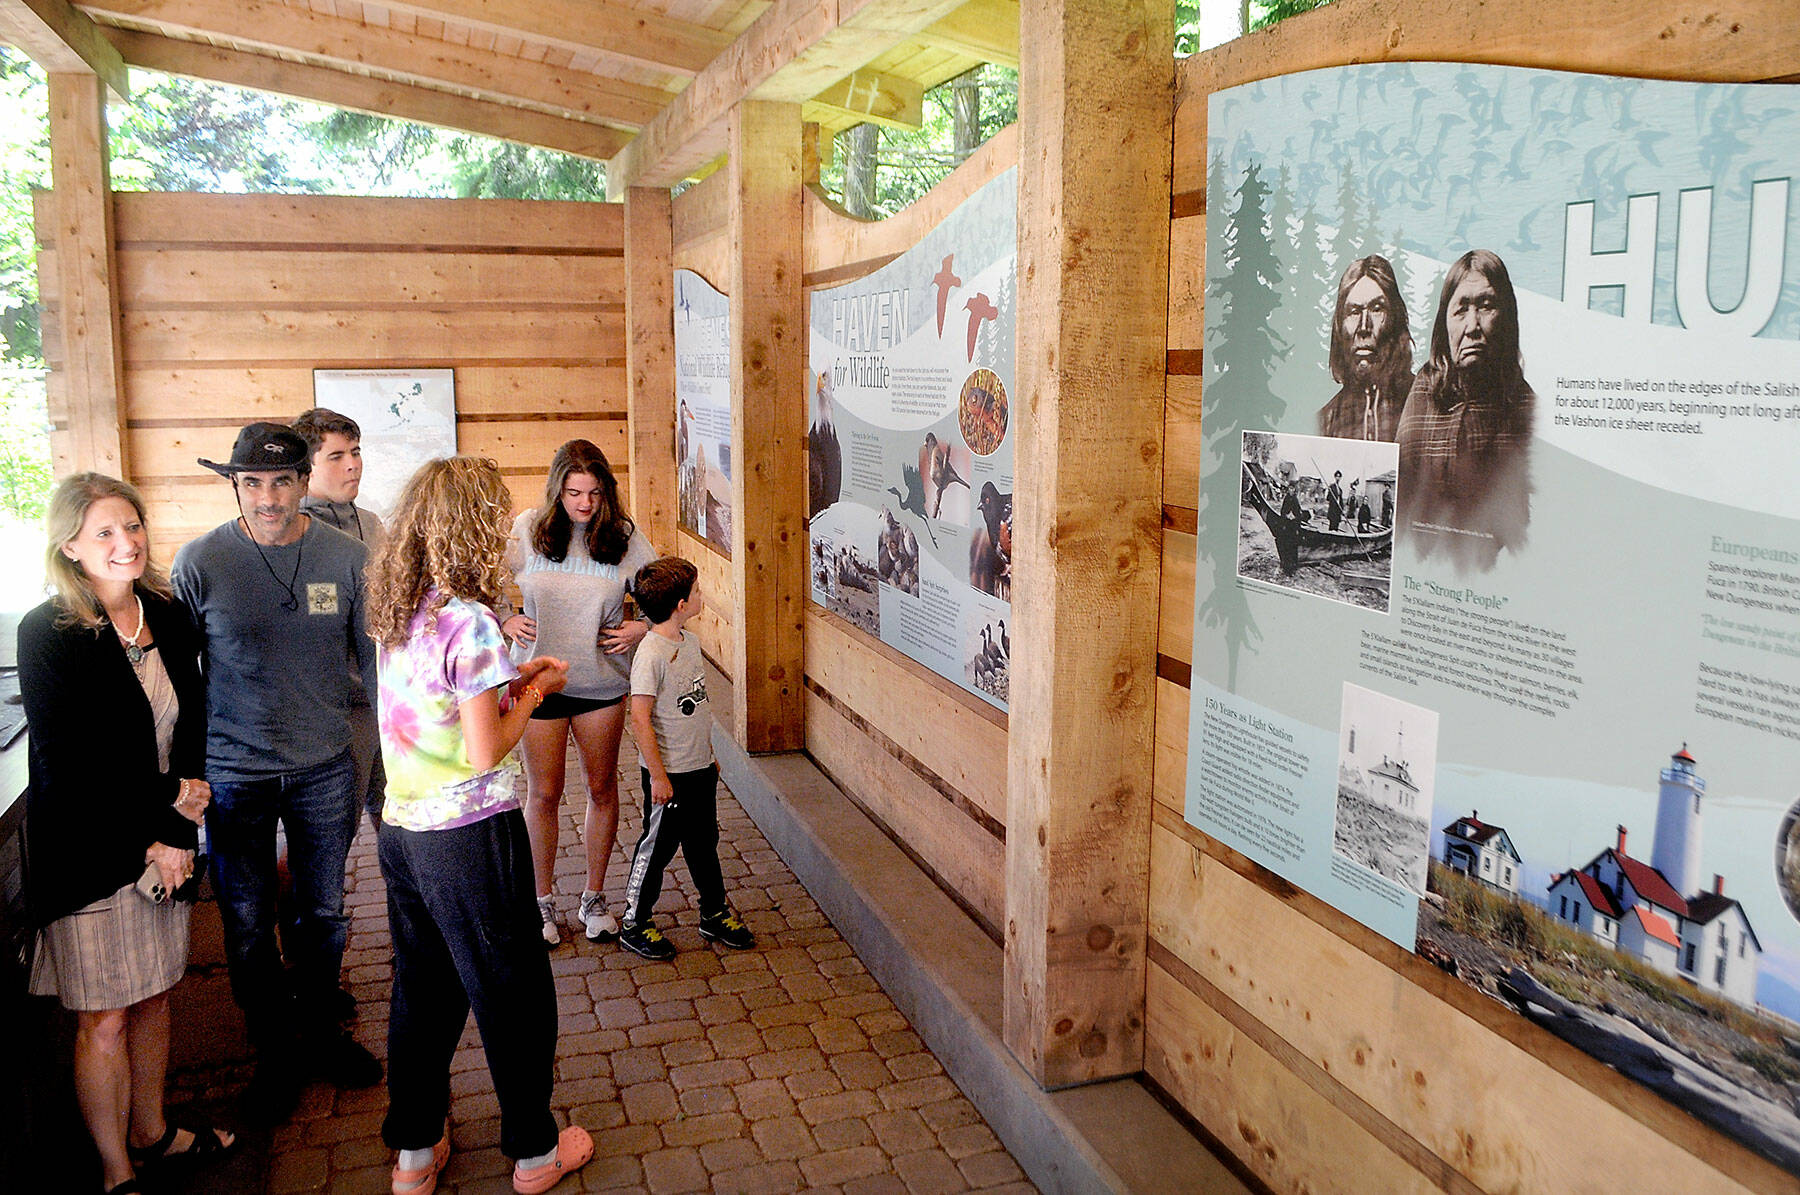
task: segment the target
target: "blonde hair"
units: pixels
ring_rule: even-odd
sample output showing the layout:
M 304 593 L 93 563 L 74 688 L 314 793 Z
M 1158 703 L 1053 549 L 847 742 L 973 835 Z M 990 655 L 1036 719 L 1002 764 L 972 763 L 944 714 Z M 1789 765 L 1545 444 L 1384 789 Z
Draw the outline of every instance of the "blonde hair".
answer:
M 98 502 L 108 498 L 121 498 L 131 504 L 140 522 L 146 525 L 146 565 L 134 587 L 167 600 L 173 593 L 166 574 L 148 559 L 148 521 L 144 502 L 138 490 L 127 482 L 98 473 L 88 472 L 69 476 L 56 487 L 46 512 L 45 575 L 59 609 L 58 626 L 80 625 L 94 630 L 106 624 L 103 606 L 82 565 L 64 554 L 64 548 L 80 535 L 89 511 Z
M 367 568 L 367 631 L 375 642 L 393 649 L 406 643 L 411 622 L 432 589 L 438 590 L 428 613 L 436 613 L 452 596 L 493 606 L 506 580 L 501 560 L 505 549 L 512 501 L 496 464 L 492 460 L 460 456 L 426 462 L 408 481 L 396 505 L 383 544 Z

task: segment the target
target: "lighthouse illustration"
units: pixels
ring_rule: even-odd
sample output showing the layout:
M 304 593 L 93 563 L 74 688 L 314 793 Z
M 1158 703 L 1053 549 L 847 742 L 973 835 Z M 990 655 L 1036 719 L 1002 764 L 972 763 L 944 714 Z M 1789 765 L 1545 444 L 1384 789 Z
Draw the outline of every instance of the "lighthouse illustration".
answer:
M 1549 886 L 1548 907 L 1553 915 L 1669 974 L 1692 981 L 1701 989 L 1753 1009 L 1761 946 L 1740 902 L 1724 894 L 1724 876 L 1713 874 L 1710 888 L 1702 888 L 1701 851 L 1706 781 L 1699 775 L 1697 761 L 1685 742 L 1661 771 L 1655 831 L 1649 864 L 1627 853 L 1628 828 L 1620 824 L 1616 846 L 1603 851 L 1584 866 L 1556 875 Z

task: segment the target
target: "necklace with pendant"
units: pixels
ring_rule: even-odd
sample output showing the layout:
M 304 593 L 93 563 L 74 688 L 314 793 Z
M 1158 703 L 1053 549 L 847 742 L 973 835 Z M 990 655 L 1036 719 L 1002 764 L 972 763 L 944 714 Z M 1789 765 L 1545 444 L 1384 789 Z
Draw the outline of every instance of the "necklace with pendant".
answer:
M 144 628 L 145 619 L 141 596 L 135 596 L 137 615 L 137 626 L 129 637 L 125 636 L 115 621 L 114 629 L 123 643 L 127 659 L 135 668 L 141 665 L 146 652 L 137 642 Z

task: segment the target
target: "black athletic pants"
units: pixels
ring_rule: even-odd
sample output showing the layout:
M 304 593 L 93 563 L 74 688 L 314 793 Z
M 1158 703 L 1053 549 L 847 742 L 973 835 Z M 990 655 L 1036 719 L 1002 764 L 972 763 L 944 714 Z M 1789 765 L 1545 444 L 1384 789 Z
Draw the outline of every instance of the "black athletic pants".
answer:
M 633 856 L 626 889 L 627 922 L 647 923 L 662 890 L 664 871 L 678 848 L 683 852 L 702 916 L 723 912 L 727 902 L 716 848 L 719 836 L 716 805 L 717 765 L 710 765 L 702 770 L 670 774 L 673 797 L 661 807 L 651 802 L 652 779 L 647 769 L 640 768 L 644 805 L 643 830 Z

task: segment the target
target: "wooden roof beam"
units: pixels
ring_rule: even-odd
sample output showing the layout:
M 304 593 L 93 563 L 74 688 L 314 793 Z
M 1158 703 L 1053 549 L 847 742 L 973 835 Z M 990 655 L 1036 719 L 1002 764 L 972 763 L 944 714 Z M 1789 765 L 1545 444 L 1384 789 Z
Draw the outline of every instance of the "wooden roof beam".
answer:
M 0 0 L 0 41 L 16 46 L 48 73 L 96 75 L 109 91 L 121 99 L 129 97 L 128 70 L 120 54 L 89 18 L 74 9 L 64 0 Z
M 971 0 L 966 4 L 915 36 L 913 40 L 930 47 L 974 57 L 993 64 L 1018 69 L 1020 56 L 1019 0 Z
M 391 77 L 466 90 L 484 97 L 636 130 L 655 116 L 670 99 L 668 92 L 578 71 L 558 70 L 510 56 L 416 37 L 390 29 L 318 14 L 267 0 L 81 0 L 80 9 L 100 21 L 127 21 L 155 26 L 158 32 L 224 38 L 238 46 L 299 55 L 313 61 L 378 71 Z
M 853 123 L 871 122 L 907 130 L 918 129 L 922 123 L 924 88 L 919 81 L 865 69 L 857 71 L 813 97 L 803 105 L 803 118 L 817 122 L 827 118 L 827 114 L 846 117 Z
M 612 128 L 448 93 L 245 52 L 117 29 L 110 34 L 126 62 L 136 67 L 224 83 L 368 113 L 469 132 L 601 160 L 618 151 L 630 135 Z
M 726 151 L 728 114 L 745 98 L 803 103 L 959 8 L 965 0 L 778 0 L 726 50 L 710 63 L 676 99 L 608 164 L 609 197 L 619 199 L 628 187 L 638 185 L 672 185 Z
M 583 53 L 597 53 L 642 67 L 690 75 L 700 71 L 732 42 L 729 35 L 705 26 L 603 0 L 382 0 L 386 8 Z

